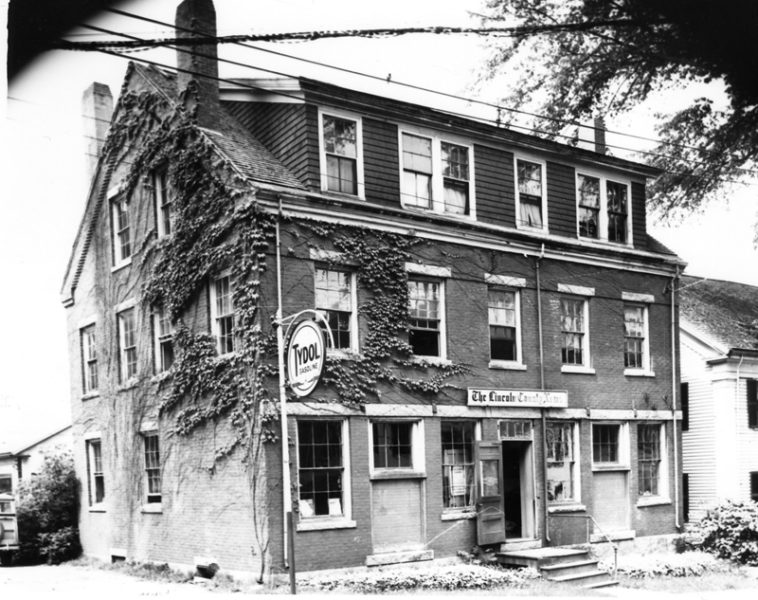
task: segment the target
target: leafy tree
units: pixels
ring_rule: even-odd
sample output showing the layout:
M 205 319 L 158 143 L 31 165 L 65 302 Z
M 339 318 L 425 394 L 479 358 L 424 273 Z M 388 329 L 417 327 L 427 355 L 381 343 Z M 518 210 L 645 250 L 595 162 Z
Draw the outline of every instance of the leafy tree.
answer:
M 19 499 L 17 510 L 20 546 L 19 557 L 20 562 L 33 563 L 44 561 L 51 563 L 57 563 L 77 556 L 81 550 L 79 543 L 77 526 L 78 516 L 78 481 L 75 474 L 73 458 L 69 453 L 45 455 L 41 471 L 29 480 L 22 483 L 19 489 Z
M 521 35 L 496 39 L 484 75 L 491 78 L 503 71 L 517 75 L 510 95 L 504 99 L 507 106 L 523 107 L 538 104 L 542 117 L 537 127 L 553 137 L 566 127 L 566 121 L 586 120 L 596 112 L 612 116 L 645 101 L 655 91 L 672 86 L 721 81 L 728 100 L 726 108 L 719 108 L 712 99 L 701 98 L 658 123 L 660 143 L 646 160 L 665 171 L 652 185 L 650 203 L 664 215 L 696 209 L 734 181 L 743 178 L 758 153 L 758 45 L 754 41 L 758 15 L 758 3 L 753 0 L 487 0 L 486 21 L 521 23 Z

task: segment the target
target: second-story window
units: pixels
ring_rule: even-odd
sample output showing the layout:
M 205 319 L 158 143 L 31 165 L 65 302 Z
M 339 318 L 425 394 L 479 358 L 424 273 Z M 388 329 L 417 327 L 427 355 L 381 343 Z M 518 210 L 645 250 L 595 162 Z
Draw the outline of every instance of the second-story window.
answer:
M 129 205 L 123 197 L 120 197 L 111 202 L 111 211 L 113 254 L 113 260 L 114 266 L 119 266 L 127 262 L 132 254 L 132 246 L 131 229 Z
M 121 383 L 125 383 L 137 373 L 136 323 L 135 320 L 135 309 L 131 308 L 118 313 L 119 360 L 120 364 L 120 379 Z
M 561 358 L 564 365 L 583 366 L 587 364 L 586 341 L 586 299 L 565 297 L 560 299 L 560 314 L 562 338 Z
M 211 323 L 212 331 L 217 343 L 217 350 L 220 355 L 231 353 L 235 350 L 234 331 L 234 316 L 233 289 L 230 276 L 226 275 L 214 280 L 211 287 Z
M 172 233 L 173 215 L 173 205 L 172 198 L 169 192 L 167 177 L 167 172 L 166 168 L 153 172 L 153 183 L 158 237 L 162 237 Z
M 155 372 L 160 373 L 170 369 L 174 361 L 174 351 L 173 340 L 174 330 L 167 311 L 159 307 L 153 315 L 153 324 L 155 363 Z
M 519 361 L 517 338 L 518 319 L 517 300 L 517 292 L 504 290 L 490 289 L 488 293 L 488 308 L 490 335 L 490 360 Z
M 577 173 L 576 179 L 577 191 L 577 211 L 578 217 L 577 230 L 580 238 L 593 239 L 618 243 L 628 243 L 630 234 L 629 211 L 629 184 L 611 180 L 603 176 L 584 173 Z
M 516 158 L 516 173 L 517 183 L 516 188 L 517 208 L 517 226 L 538 229 L 546 228 L 545 217 L 545 187 L 544 164 L 539 162 Z
M 442 325 L 443 327 L 442 315 L 441 282 L 435 281 L 409 279 L 408 283 L 409 293 L 409 314 L 410 320 L 409 343 L 415 356 L 443 357 Z
M 624 327 L 625 341 L 624 364 L 625 368 L 630 369 L 648 369 L 648 358 L 646 334 L 647 332 L 646 315 L 647 311 L 645 306 L 624 304 Z
M 473 192 L 471 148 L 467 145 L 441 139 L 436 136 L 402 132 L 400 139 L 401 147 L 401 199 L 403 206 L 425 209 L 441 213 L 473 216 Z
M 98 386 L 97 356 L 95 323 L 85 327 L 80 330 L 80 337 L 82 361 L 83 389 L 83 394 L 89 394 L 95 392 Z
M 360 146 L 359 121 L 327 114 L 322 114 L 323 158 L 325 165 L 325 174 L 322 178 L 322 186 L 324 190 L 359 196 L 360 174 L 359 154 Z
M 335 348 L 348 350 L 353 347 L 352 340 L 353 320 L 352 275 L 347 272 L 317 268 L 315 274 L 316 308 L 325 312 L 331 330 Z

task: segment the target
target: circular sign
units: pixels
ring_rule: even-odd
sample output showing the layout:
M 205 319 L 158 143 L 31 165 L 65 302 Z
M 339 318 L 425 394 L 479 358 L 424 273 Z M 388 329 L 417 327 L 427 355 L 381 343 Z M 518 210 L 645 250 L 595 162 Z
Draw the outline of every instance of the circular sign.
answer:
M 318 383 L 323 369 L 325 358 L 325 347 L 321 328 L 315 323 L 311 321 L 302 321 L 296 327 L 289 340 L 287 352 L 287 362 L 289 383 L 296 396 L 301 397 L 307 396 L 314 390 Z

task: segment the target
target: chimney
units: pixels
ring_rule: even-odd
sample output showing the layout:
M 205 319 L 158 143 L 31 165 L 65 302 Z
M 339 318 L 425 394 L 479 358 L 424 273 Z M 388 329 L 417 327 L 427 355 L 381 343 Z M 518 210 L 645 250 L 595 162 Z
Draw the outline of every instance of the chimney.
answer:
M 113 112 L 113 98 L 109 87 L 103 83 L 93 82 L 84 92 L 82 98 L 82 111 L 84 123 L 84 132 L 86 144 L 87 174 L 89 180 L 93 177 L 103 148 Z
M 194 113 L 197 124 L 204 127 L 213 128 L 217 127 L 219 102 L 218 77 L 217 44 L 215 40 L 206 44 L 187 46 L 177 46 L 177 64 L 179 71 L 177 77 L 177 88 L 180 95 L 184 94 L 185 106 L 190 113 Z M 216 38 L 216 14 L 212 0 L 185 0 L 177 7 L 175 20 L 176 38 L 184 38 L 208 36 Z
M 606 138 L 606 128 L 604 118 L 602 115 L 594 117 L 594 132 L 595 152 L 605 155 L 607 153 Z

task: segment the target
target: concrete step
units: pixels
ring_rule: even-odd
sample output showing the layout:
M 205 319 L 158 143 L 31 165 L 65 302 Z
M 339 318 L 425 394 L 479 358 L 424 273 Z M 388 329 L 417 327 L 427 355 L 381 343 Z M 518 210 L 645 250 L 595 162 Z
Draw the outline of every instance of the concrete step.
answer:
M 613 579 L 606 581 L 601 581 L 584 586 L 586 590 L 587 589 L 598 589 L 602 588 L 618 586 L 619 582 Z
M 613 581 L 609 573 L 603 571 L 595 570 L 594 572 L 570 574 L 547 578 L 551 581 L 588 588 L 598 587 L 603 584 L 608 584 Z
M 500 564 L 512 566 L 520 566 L 536 568 L 538 569 L 544 566 L 587 560 L 590 558 L 586 549 L 564 548 L 539 548 L 541 549 L 500 552 L 495 554 L 497 560 Z
M 598 572 L 598 561 L 594 559 L 588 559 L 571 562 L 566 562 L 543 566 L 539 569 L 547 579 L 553 579 L 559 576 L 586 573 Z

